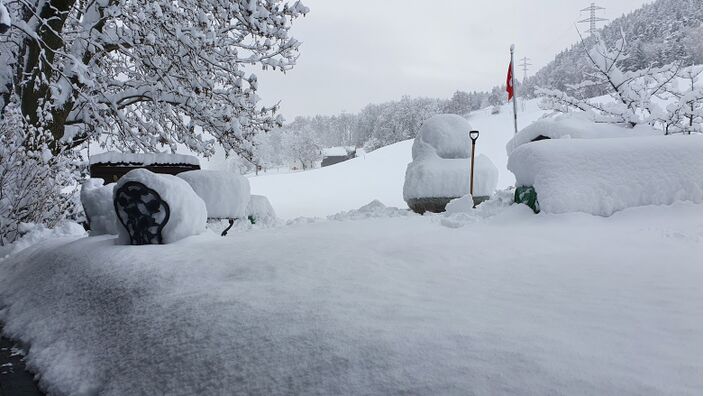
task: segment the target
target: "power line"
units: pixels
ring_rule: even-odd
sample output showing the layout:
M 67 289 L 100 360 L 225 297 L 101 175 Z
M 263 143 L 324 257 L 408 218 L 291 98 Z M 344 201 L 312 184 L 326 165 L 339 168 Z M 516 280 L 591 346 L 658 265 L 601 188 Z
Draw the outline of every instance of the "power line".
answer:
M 590 3 L 592 4 L 588 7 L 581 10 L 579 12 L 589 11 L 590 17 L 585 19 L 580 20 L 576 23 L 589 23 L 589 28 L 587 31 L 590 35 L 594 35 L 597 31 L 596 24 L 597 22 L 606 21 L 609 19 L 602 18 L 596 16 L 596 11 L 601 10 L 605 10 L 606 8 L 598 6 L 594 3 Z

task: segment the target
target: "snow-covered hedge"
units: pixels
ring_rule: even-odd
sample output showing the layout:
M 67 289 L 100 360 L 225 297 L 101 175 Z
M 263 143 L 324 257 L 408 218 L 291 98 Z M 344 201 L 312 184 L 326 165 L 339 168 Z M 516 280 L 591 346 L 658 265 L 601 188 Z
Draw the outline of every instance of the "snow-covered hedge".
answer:
M 117 197 L 118 191 L 124 184 L 131 181 L 138 182 L 157 192 L 163 201 L 168 204 L 170 211 L 170 216 L 161 233 L 164 243 L 171 243 L 186 237 L 202 233 L 206 229 L 207 213 L 206 206 L 202 199 L 197 195 L 187 182 L 178 177 L 165 174 L 157 174 L 145 169 L 136 169 L 129 172 L 116 183 L 113 200 Z M 127 245 L 130 241 L 129 232 L 119 220 L 125 214 L 118 213 L 118 219 L 119 242 Z
M 663 136 L 636 138 L 549 140 L 522 145 L 513 150 L 508 161 L 508 168 L 516 177 L 516 186 L 533 186 L 537 193 L 541 210 L 550 213 L 558 213 L 579 211 L 597 215 L 608 216 L 619 210 L 635 206 L 669 204 L 681 200 L 702 203 L 702 135 L 689 135 L 685 136 Z
M 242 218 L 246 216 L 246 211 L 247 205 L 250 199 L 250 187 L 249 182 L 245 177 L 231 172 L 211 170 L 195 170 L 193 171 L 183 172 L 177 175 L 189 184 L 198 196 L 206 203 L 208 218 Z
M 115 183 L 103 185 L 103 179 L 92 178 L 86 181 L 82 184 L 80 196 L 82 205 L 90 226 L 90 235 L 114 234 L 118 234 L 117 221 L 113 201 L 113 191 Z
M 506 151 L 509 156 L 518 146 L 528 143 L 541 136 L 553 139 L 588 139 L 630 137 L 642 137 L 662 135 L 661 132 L 647 125 L 639 125 L 634 128 L 627 128 L 618 124 L 600 123 L 595 123 L 587 112 L 562 114 L 554 117 L 541 119 L 532 123 L 517 133 L 506 145 Z
M 457 115 L 447 114 L 433 116 L 425 121 L 413 143 L 412 154 L 413 161 L 408 165 L 404 184 L 403 195 L 405 200 L 436 197 L 453 198 L 464 196 L 469 192 L 469 179 L 470 163 L 469 159 L 471 151 L 469 134 L 471 126 L 465 119 Z M 498 177 L 498 170 L 489 158 L 482 154 L 475 156 L 474 196 L 490 196 L 496 188 Z M 477 153 L 481 145 L 478 140 Z

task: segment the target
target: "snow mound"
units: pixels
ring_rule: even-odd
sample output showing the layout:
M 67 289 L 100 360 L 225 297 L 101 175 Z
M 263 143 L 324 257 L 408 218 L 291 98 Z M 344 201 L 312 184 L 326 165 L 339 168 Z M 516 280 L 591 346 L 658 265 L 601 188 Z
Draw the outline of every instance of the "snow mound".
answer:
M 426 157 L 422 160 L 415 160 L 407 166 L 403 195 L 406 201 L 416 198 L 439 197 L 460 197 L 469 194 L 469 179 L 470 165 L 468 159 L 442 159 Z M 475 159 L 474 196 L 490 196 L 496 188 L 498 177 L 498 170 L 491 160 L 483 154 L 479 154 Z
M 91 165 L 96 164 L 125 164 L 135 166 L 166 165 L 199 165 L 199 161 L 197 157 L 189 155 L 166 153 L 131 153 L 109 152 L 102 153 L 91 155 L 89 160 Z
M 278 221 L 274 210 L 268 199 L 264 196 L 258 195 L 251 195 L 246 208 L 246 216 L 254 219 L 255 224 L 266 223 L 275 223 Z
M 248 203 L 250 199 L 250 188 L 249 181 L 243 176 L 227 171 L 205 170 L 195 170 L 180 173 L 176 175 L 186 181 L 201 199 L 206 203 L 208 218 L 242 218 L 246 216 L 246 211 Z
M 459 198 L 456 198 L 450 201 L 447 205 L 445 209 L 445 213 L 450 214 L 464 212 L 469 212 L 474 209 L 474 202 L 472 196 L 467 194 Z
M 164 174 L 157 174 L 145 169 L 134 169 L 121 178 L 115 186 L 113 199 L 115 199 L 118 191 L 124 184 L 131 181 L 138 182 L 157 192 L 164 201 L 169 205 L 170 216 L 162 231 L 163 243 L 171 243 L 192 235 L 199 234 L 206 230 L 207 210 L 204 201 L 199 197 L 185 180 L 175 176 Z M 118 220 L 119 243 L 126 244 L 130 243 L 129 233 L 122 223 Z
M 684 200 L 702 203 L 702 135 L 667 136 L 632 138 L 549 140 L 522 145 L 514 150 L 509 158 L 508 169 L 516 175 L 516 186 L 533 186 L 537 193 L 541 210 L 550 213 L 560 213 L 578 211 L 604 216 L 609 216 L 619 210 L 635 206 L 671 204 L 676 201 Z
M 413 214 L 410 210 L 393 207 L 388 207 L 378 200 L 374 200 L 368 204 L 361 207 L 359 209 L 341 212 L 327 217 L 330 220 L 342 221 L 351 220 L 358 220 L 372 218 L 379 218 L 394 217 L 409 216 Z
M 470 139 L 468 134 L 472 127 L 466 119 L 458 115 L 452 114 L 438 114 L 424 121 L 413 144 L 412 155 L 414 160 L 429 154 L 430 155 L 445 159 L 450 159 L 469 158 L 470 154 Z
M 98 235 L 109 234 L 118 235 L 117 221 L 113 201 L 113 191 L 115 183 L 103 185 L 103 179 L 91 178 L 83 183 L 81 188 L 80 199 L 90 226 L 90 235 Z
M 470 140 L 468 134 L 471 127 L 465 119 L 456 115 L 443 114 L 434 116 L 425 121 L 413 144 L 412 153 L 413 160 L 407 167 L 403 192 L 404 201 L 420 198 L 451 198 L 464 196 L 469 193 L 470 151 Z M 483 154 L 478 154 L 475 159 L 474 184 L 474 196 L 490 196 L 496 188 L 498 177 L 498 170 L 491 160 Z
M 469 195 L 453 200 L 447 205 L 446 211 L 440 221 L 441 225 L 451 228 L 459 228 L 472 223 L 495 216 L 502 212 L 514 203 L 514 190 L 512 189 L 497 191 L 491 198 L 481 203 L 475 208 L 472 207 L 473 201 Z
M 596 123 L 592 120 L 587 112 L 574 112 L 537 120 L 521 130 L 506 144 L 506 151 L 509 156 L 518 146 L 528 143 L 541 136 L 553 139 L 587 139 L 639 137 L 644 137 L 662 135 L 662 132 L 658 131 L 647 125 L 639 125 L 634 128 L 627 128 L 621 125 L 605 123 Z
M 51 239 L 69 237 L 82 237 L 86 236 L 86 232 L 80 224 L 70 221 L 62 221 L 52 228 L 39 224 L 29 223 L 21 223 L 19 227 L 18 232 L 23 235 L 14 242 L 5 246 L 0 246 L 0 258 L 5 258 L 10 255 L 21 251 L 27 248 L 46 240 Z

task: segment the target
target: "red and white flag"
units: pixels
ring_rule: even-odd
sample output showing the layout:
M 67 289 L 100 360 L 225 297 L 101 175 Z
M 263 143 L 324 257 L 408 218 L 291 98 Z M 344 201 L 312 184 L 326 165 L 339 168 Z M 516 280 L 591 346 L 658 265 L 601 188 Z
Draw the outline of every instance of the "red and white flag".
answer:
M 508 100 L 510 101 L 512 98 L 514 94 L 513 85 L 512 71 L 513 69 L 512 64 L 512 60 L 509 65 L 506 84 L 506 90 L 508 94 Z

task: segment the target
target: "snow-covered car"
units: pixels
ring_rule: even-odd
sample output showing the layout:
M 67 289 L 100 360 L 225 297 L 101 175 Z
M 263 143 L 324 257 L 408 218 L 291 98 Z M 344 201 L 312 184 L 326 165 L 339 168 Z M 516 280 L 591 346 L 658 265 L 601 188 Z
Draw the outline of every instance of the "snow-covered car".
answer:
M 403 192 L 404 199 L 410 208 L 418 213 L 431 212 L 442 212 L 450 200 L 467 195 L 470 191 L 470 160 L 471 150 L 469 132 L 472 128 L 465 118 L 451 114 L 434 115 L 424 122 L 413 144 L 412 151 L 412 161 L 407 167 Z M 488 157 L 482 154 L 475 156 L 473 189 L 475 202 L 480 202 L 490 196 L 497 187 L 498 169 Z M 477 152 L 481 152 L 479 140 L 476 147 Z

